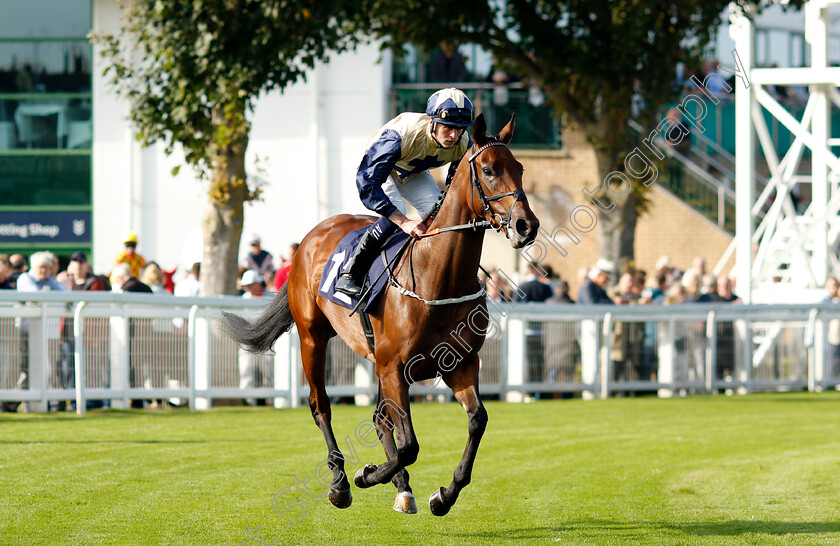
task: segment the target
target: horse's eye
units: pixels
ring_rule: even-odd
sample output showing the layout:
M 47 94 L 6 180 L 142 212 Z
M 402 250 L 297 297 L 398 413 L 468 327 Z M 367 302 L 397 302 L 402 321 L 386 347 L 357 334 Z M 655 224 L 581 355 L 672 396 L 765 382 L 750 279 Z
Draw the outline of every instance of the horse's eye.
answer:
M 483 173 L 487 176 L 492 176 L 492 171 L 488 168 L 484 168 L 483 171 Z

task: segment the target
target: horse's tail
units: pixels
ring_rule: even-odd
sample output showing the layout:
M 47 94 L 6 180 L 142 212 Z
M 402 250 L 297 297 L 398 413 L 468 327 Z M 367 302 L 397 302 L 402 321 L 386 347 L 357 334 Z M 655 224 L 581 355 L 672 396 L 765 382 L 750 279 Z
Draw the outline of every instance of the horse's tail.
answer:
M 222 312 L 225 332 L 241 346 L 252 353 L 263 353 L 270 350 L 275 341 L 284 333 L 290 330 L 294 322 L 289 306 L 287 288 L 288 282 L 278 292 L 270 305 L 260 317 L 251 323 L 242 317 L 228 312 Z

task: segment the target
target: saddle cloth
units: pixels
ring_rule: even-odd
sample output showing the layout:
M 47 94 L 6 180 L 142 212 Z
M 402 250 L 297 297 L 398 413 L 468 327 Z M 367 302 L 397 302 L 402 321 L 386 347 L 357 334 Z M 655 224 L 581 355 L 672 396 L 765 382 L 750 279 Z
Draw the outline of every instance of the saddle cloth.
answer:
M 352 255 L 357 245 L 367 228 L 367 226 L 350 232 L 341 240 L 327 262 L 323 271 L 319 285 L 319 295 L 347 308 L 352 310 L 359 300 L 359 296 L 350 296 L 335 290 L 335 284 L 345 265 Z M 401 247 L 402 243 L 410 236 L 399 230 L 386 241 L 383 252 L 374 260 L 365 283 L 365 288 L 371 282 L 379 277 L 362 309 L 365 312 L 369 312 L 374 308 L 379 296 L 384 290 L 388 283 L 388 273 L 382 274 L 387 264 Z

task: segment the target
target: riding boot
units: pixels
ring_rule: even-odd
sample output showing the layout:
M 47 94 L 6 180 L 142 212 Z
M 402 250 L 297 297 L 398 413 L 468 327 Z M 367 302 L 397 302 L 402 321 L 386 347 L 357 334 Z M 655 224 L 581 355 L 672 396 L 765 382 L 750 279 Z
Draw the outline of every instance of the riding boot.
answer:
M 336 290 L 351 296 L 358 296 L 362 291 L 362 286 L 364 282 L 364 277 L 380 250 L 381 241 L 376 238 L 369 229 L 363 236 L 349 261 L 336 282 Z

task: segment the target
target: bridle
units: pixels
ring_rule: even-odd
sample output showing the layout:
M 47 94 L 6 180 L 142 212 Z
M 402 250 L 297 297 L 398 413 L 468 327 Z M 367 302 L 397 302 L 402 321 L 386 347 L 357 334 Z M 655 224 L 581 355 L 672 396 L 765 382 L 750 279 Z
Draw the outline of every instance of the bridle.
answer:
M 470 205 L 473 211 L 477 216 L 486 219 L 490 215 L 490 226 L 498 232 L 505 228 L 505 236 L 510 239 L 511 222 L 513 209 L 519 201 L 527 201 L 526 193 L 520 188 L 513 191 L 493 195 L 489 197 L 485 195 L 484 190 L 478 177 L 475 161 L 482 152 L 487 149 L 494 146 L 507 146 L 504 142 L 498 141 L 493 141 L 483 145 L 479 148 L 470 156 L 468 160 L 470 168 L 470 181 L 471 185 L 470 194 Z M 510 208 L 506 219 L 499 214 L 492 211 L 492 210 L 489 202 L 513 195 L 516 198 Z M 472 204 L 472 195 L 474 187 L 485 209 L 480 213 L 476 211 Z
M 469 223 L 437 228 L 420 235 L 419 238 L 431 236 L 450 231 L 469 229 L 475 230 L 491 228 L 498 232 L 505 230 L 505 236 L 510 239 L 511 223 L 513 209 L 519 201 L 527 202 L 527 197 L 523 189 L 519 189 L 509 192 L 486 196 L 477 172 L 475 161 L 482 152 L 488 148 L 495 146 L 508 146 L 502 141 L 492 141 L 476 149 L 468 159 L 470 170 L 470 207 L 475 216 Z M 508 196 L 515 196 L 514 201 L 510 208 L 506 220 L 501 214 L 492 212 L 490 202 Z M 430 212 L 423 220 L 427 224 L 434 218 L 439 210 L 443 200 L 449 192 L 444 192 L 439 200 Z M 476 191 L 483 206 L 483 212 L 476 211 L 473 205 L 473 191 Z
M 527 202 L 525 192 L 521 189 L 494 195 L 488 197 L 485 193 L 478 176 L 475 160 L 486 149 L 493 146 L 507 146 L 503 141 L 492 141 L 476 149 L 468 159 L 470 170 L 470 208 L 476 216 L 469 223 L 432 229 L 418 237 L 423 238 L 450 231 L 470 229 L 474 230 L 492 228 L 498 232 L 505 230 L 505 236 L 510 239 L 513 207 L 520 201 Z M 431 306 L 456 304 L 477 299 L 486 295 L 485 287 L 481 286 L 477 292 L 462 297 L 437 300 L 426 300 L 411 290 L 405 288 L 399 284 L 391 267 L 392 263 L 398 259 L 408 244 L 412 250 L 417 239 L 408 238 L 403 246 L 389 262 L 383 257 L 389 277 L 389 282 L 395 290 L 402 294 L 419 300 Z M 492 210 L 489 202 L 513 195 L 515 199 L 511 206 L 506 219 Z M 439 200 L 428 215 L 424 218 L 424 222 L 428 222 L 437 215 L 444 198 L 449 192 L 444 192 Z M 475 188 L 483 206 L 483 212 L 476 211 L 473 205 L 473 192 Z M 409 251 L 409 268 L 411 272 L 412 284 L 415 284 L 414 275 L 414 269 L 410 258 L 414 255 Z M 364 298 L 360 298 L 359 306 Z

